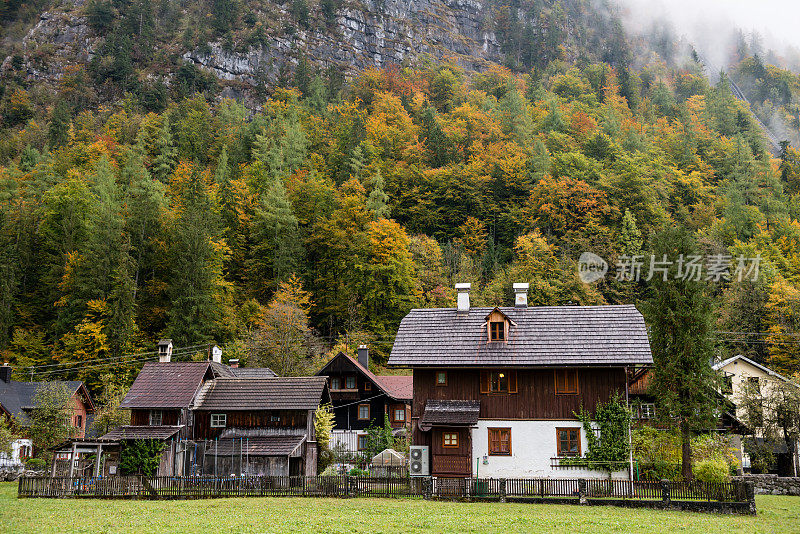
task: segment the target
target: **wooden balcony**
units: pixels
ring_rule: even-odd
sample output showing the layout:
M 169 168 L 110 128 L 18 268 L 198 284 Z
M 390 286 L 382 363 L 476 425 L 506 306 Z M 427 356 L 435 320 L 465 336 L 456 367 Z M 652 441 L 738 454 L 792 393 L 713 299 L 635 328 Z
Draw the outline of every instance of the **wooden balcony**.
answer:
M 433 455 L 432 466 L 432 474 L 436 476 L 441 475 L 458 475 L 471 476 L 471 467 L 470 458 L 466 456 L 448 455 Z

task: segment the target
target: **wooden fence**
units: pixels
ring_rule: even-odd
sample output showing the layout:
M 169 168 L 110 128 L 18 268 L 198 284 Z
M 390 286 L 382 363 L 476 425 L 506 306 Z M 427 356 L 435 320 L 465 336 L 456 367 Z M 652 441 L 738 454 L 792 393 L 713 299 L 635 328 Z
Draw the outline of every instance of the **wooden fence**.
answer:
M 297 476 L 268 476 L 216 477 L 210 476 L 164 477 L 124 476 L 104 477 L 23 477 L 19 479 L 18 497 L 148 499 L 188 499 L 230 497 L 355 497 L 359 496 L 397 497 L 452 498 L 511 500 L 515 498 L 561 498 L 618 500 L 748 502 L 751 496 L 745 483 L 659 482 L 635 482 L 624 480 L 594 479 L 495 479 L 377 476 Z

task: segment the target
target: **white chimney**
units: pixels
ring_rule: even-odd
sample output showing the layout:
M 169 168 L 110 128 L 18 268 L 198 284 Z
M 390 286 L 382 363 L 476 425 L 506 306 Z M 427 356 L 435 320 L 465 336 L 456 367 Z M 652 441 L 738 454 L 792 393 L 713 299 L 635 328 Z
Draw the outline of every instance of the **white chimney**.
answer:
M 529 288 L 529 283 L 514 283 L 513 287 L 515 294 L 515 307 L 520 308 L 527 308 L 527 292 Z
M 212 361 L 217 363 L 221 363 L 222 353 L 223 353 L 222 349 L 215 345 L 215 346 L 212 347 L 211 351 L 212 357 Z
M 173 346 L 171 339 L 164 339 L 159 341 L 158 345 L 159 361 L 161 363 L 167 363 L 171 361 L 171 358 Z
M 470 306 L 469 293 L 471 289 L 471 283 L 458 283 L 454 285 L 457 292 L 457 311 L 460 313 L 465 313 L 469 312 Z

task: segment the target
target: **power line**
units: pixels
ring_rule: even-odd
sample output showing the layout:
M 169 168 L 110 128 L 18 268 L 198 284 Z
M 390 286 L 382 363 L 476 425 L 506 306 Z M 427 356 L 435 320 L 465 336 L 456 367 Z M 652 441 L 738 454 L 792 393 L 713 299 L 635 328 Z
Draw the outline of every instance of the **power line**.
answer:
M 62 362 L 58 363 L 19 367 L 16 369 L 26 369 L 24 370 L 47 368 L 54 367 L 69 366 L 73 365 L 93 362 L 115 360 L 123 360 L 129 358 L 133 358 L 148 355 L 157 355 L 159 351 L 149 351 L 147 352 L 137 353 L 111 357 L 95 358 L 83 360 L 79 362 Z M 209 344 L 200 344 L 198 345 L 192 345 L 185 347 L 179 347 L 173 351 L 173 356 L 180 350 L 180 354 L 184 354 L 194 352 L 199 349 L 208 347 Z

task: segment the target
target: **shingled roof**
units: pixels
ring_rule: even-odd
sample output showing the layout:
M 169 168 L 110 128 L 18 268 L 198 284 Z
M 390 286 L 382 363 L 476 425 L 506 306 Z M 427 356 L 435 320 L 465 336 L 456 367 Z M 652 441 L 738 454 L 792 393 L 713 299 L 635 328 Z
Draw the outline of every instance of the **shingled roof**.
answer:
M 230 369 L 226 366 L 213 362 L 204 361 L 200 362 L 149 362 L 144 365 L 120 406 L 124 408 L 185 408 L 191 404 L 204 378 L 212 378 L 216 376 L 231 376 Z
M 171 437 L 178 433 L 182 426 L 171 426 L 167 425 L 155 426 L 129 426 L 125 425 L 114 429 L 99 438 L 101 440 L 134 440 L 157 439 L 163 440 Z
M 392 399 L 400 401 L 411 401 L 413 396 L 413 376 L 409 375 L 376 375 L 354 358 L 342 352 L 338 352 L 317 374 L 319 376 L 327 376 L 329 368 L 337 359 L 342 359 L 360 372 L 368 379 L 376 385 L 376 387 Z
M 309 377 L 238 378 L 232 377 L 223 377 L 207 381 L 203 386 L 197 397 L 194 407 L 200 410 L 313 410 L 328 398 L 327 387 L 325 377 L 315 376 Z
M 449 426 L 471 426 L 476 424 L 479 418 L 480 406 L 480 401 L 474 400 L 427 400 L 423 415 L 420 421 L 421 428 L 440 425 Z
M 606 306 L 574 306 L 517 308 L 507 307 L 499 309 L 514 323 L 510 326 L 508 341 L 487 343 L 486 317 L 494 308 L 472 308 L 466 313 L 458 313 L 455 308 L 413 309 L 401 322 L 388 363 L 403 366 L 518 366 L 525 367 L 544 366 L 605 366 L 653 364 L 645 322 L 640 312 L 632 305 L 610 305 Z
M 237 456 L 241 455 L 256 456 L 289 456 L 297 453 L 299 448 L 306 439 L 306 434 L 301 435 L 271 436 L 264 437 L 234 438 L 227 439 L 221 437 L 209 448 L 208 452 L 221 456 Z

